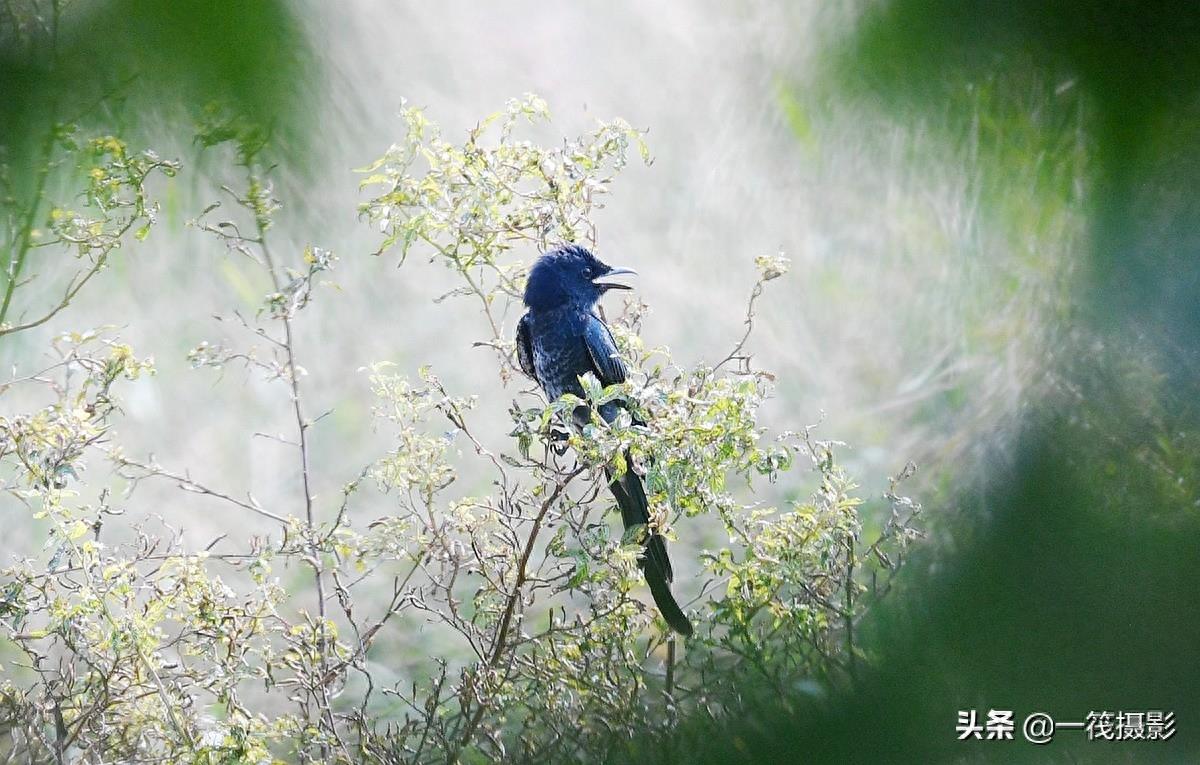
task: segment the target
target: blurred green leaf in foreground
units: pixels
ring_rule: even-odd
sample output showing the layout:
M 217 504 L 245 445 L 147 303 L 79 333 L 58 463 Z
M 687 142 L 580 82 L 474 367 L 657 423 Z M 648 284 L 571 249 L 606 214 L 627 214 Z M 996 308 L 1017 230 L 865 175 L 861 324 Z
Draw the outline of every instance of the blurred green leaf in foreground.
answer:
M 180 116 L 172 110 L 197 107 L 215 99 L 227 100 L 251 119 L 284 132 L 299 132 L 300 103 L 311 61 L 309 45 L 289 4 L 275 0 L 245 3 L 198 0 L 14 0 L 0 7 L 0 127 L 16 175 L 37 161 L 37 149 L 48 127 L 98 116 L 125 134 L 151 116 Z

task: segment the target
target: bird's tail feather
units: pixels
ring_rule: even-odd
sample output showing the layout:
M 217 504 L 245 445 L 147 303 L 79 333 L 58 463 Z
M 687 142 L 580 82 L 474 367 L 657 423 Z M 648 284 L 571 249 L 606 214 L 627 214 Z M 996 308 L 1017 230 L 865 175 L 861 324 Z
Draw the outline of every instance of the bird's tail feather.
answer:
M 652 575 L 647 568 L 645 572 L 647 582 L 653 598 L 657 607 L 671 629 L 687 638 L 693 634 L 693 626 L 676 601 L 666 580 L 659 576 Z
M 648 533 L 643 554 L 639 562 L 655 602 L 660 612 L 671 628 L 684 636 L 691 636 L 693 627 L 672 594 L 669 585 L 673 578 L 673 572 L 663 537 L 649 528 L 649 504 L 640 477 L 630 469 L 615 478 L 610 467 L 606 472 L 611 490 L 621 511 L 623 523 L 626 529 L 640 524 L 647 526 Z M 626 463 L 632 465 L 631 457 L 626 454 Z

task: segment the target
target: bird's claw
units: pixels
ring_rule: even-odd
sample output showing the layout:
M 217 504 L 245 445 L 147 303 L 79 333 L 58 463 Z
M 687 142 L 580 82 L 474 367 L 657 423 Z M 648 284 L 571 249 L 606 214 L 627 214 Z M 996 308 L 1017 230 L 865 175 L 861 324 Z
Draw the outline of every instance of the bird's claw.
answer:
M 548 434 L 550 450 L 560 457 L 564 455 L 568 449 L 569 433 L 564 430 L 556 428 L 552 428 Z

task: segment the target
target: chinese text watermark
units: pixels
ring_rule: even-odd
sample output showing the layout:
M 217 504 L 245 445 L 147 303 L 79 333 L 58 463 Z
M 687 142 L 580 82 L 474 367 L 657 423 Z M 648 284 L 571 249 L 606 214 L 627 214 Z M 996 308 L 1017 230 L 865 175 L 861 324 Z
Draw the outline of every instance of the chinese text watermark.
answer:
M 1059 730 L 1082 730 L 1090 741 L 1166 741 L 1175 734 L 1175 716 L 1173 712 L 1160 710 L 1110 711 L 1090 711 L 1082 720 L 1056 720 L 1048 713 L 1036 711 L 1024 716 L 1020 726 L 1020 734 L 1028 743 L 1048 744 Z M 1016 716 L 1013 710 L 958 710 L 955 730 L 959 740 L 1015 740 L 1017 730 Z

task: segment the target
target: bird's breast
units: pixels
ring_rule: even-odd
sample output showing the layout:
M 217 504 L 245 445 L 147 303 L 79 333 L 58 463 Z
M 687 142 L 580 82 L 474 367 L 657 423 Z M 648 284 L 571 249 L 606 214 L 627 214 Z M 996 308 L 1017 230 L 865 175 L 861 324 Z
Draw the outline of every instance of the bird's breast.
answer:
M 531 345 L 534 366 L 538 380 L 549 399 L 554 400 L 567 392 L 582 396 L 583 390 L 577 378 L 591 371 L 591 364 L 581 332 L 567 316 L 551 315 L 536 318 Z

